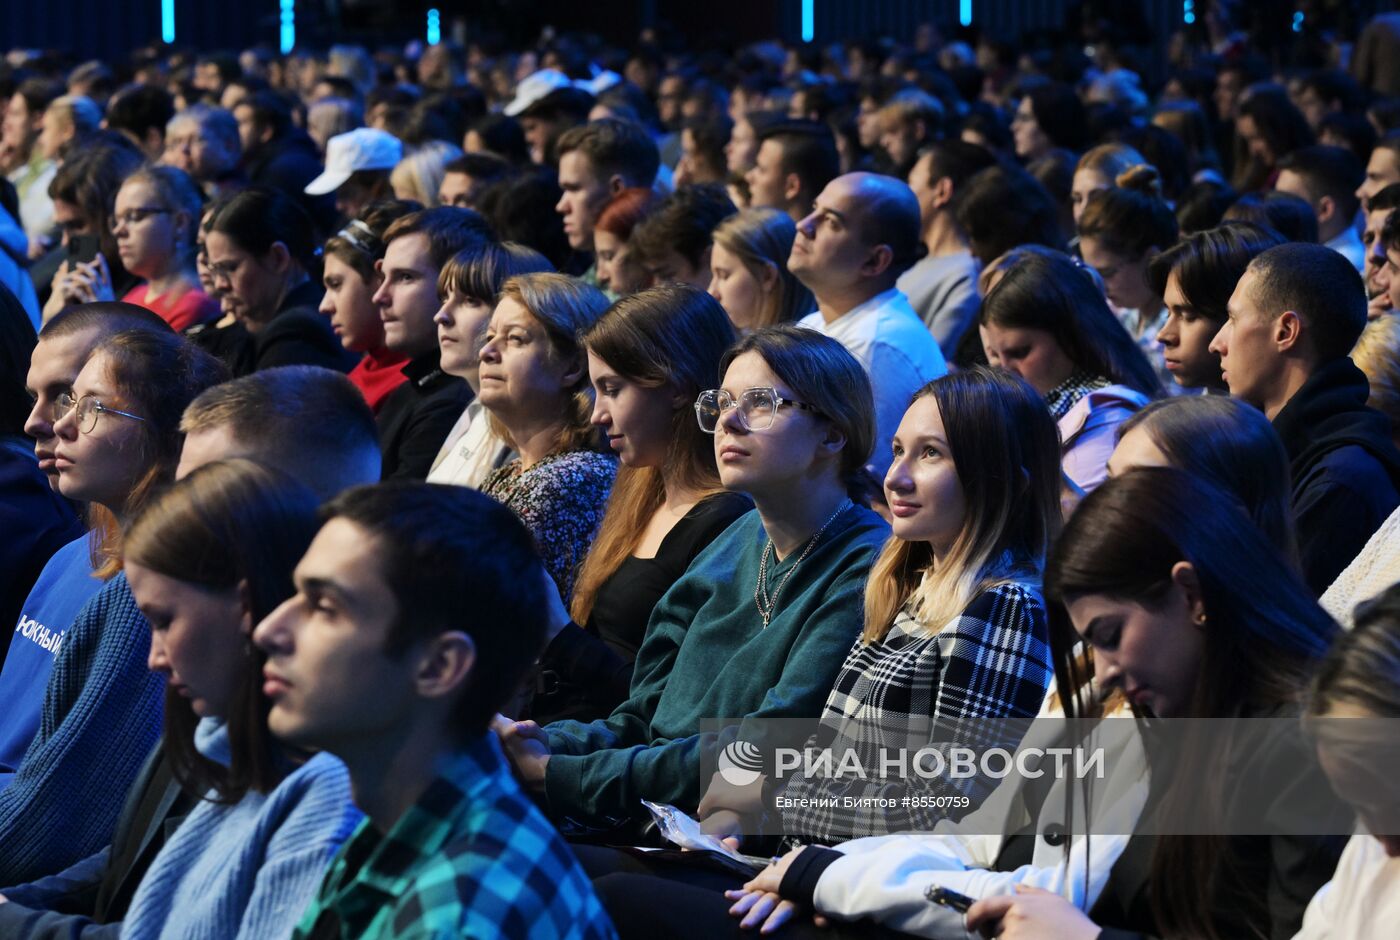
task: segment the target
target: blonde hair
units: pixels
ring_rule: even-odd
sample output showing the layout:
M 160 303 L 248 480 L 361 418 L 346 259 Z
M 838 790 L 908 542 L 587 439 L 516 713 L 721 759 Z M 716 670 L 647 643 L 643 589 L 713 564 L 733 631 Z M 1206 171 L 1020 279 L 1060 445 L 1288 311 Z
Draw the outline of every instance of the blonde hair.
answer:
M 1368 405 L 1384 414 L 1390 422 L 1392 437 L 1400 442 L 1400 314 L 1383 316 L 1367 324 L 1351 353 L 1354 364 L 1366 374 L 1370 387 Z
M 463 155 L 463 151 L 455 145 L 442 141 L 428 141 L 400 160 L 390 173 L 390 183 L 396 198 L 415 201 L 429 208 L 440 206 L 438 193 L 446 171 L 447 164 Z
M 787 268 L 787 260 L 796 236 L 795 223 L 786 212 L 770 208 L 750 208 L 729 216 L 716 227 L 712 235 L 713 241 L 738 258 L 754 278 L 761 280 L 765 269 L 772 267 L 778 274 L 776 289 L 765 297 L 763 311 L 753 328 L 760 328 L 784 322 L 793 322 L 811 312 L 816 305 L 811 293 Z
M 599 449 L 599 433 L 591 424 L 593 404 L 592 389 L 579 336 L 594 324 L 608 307 L 607 298 L 600 290 L 576 278 L 553 272 L 542 272 L 511 277 L 502 285 L 500 297 L 518 303 L 545 329 L 551 355 L 559 360 L 579 362 L 580 379 L 568 390 L 571 398 L 562 415 L 563 422 L 551 453 L 565 453 L 577 450 Z M 504 425 L 492 414 L 491 429 L 505 440 L 514 442 Z
M 967 511 L 960 530 L 942 562 L 936 562 L 930 543 L 890 537 L 873 565 L 866 587 L 863 643 L 882 642 L 901 609 L 934 631 L 957 616 L 978 594 L 1005 583 L 1033 584 L 1037 592 L 1047 553 L 1061 526 L 1058 431 L 1039 394 L 1020 377 L 984 366 L 938 378 L 918 391 L 913 402 L 932 396 L 938 405 Z

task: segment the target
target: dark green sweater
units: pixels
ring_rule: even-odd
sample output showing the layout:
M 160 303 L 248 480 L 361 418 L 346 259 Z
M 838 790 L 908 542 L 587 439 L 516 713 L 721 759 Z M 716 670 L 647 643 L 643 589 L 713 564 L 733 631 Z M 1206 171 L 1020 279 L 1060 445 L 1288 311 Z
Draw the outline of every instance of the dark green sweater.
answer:
M 870 510 L 855 505 L 834 521 L 782 590 L 775 615 L 765 629 L 753 599 L 760 560 L 767 538 L 756 510 L 741 517 L 704 550 L 655 607 L 636 661 L 630 696 L 606 719 L 586 724 L 565 720 L 547 726 L 552 753 L 545 780 L 551 815 L 592 821 L 643 815 L 640 799 L 672 804 L 693 812 L 701 797 L 701 754 L 714 746 L 715 734 L 700 734 L 701 722 L 742 718 L 738 738 L 757 743 L 768 737 L 751 724 L 769 718 L 817 719 L 846 654 L 863 627 L 863 589 L 872 563 L 890 530 L 881 518 Z M 768 572 L 769 596 L 802 554 L 797 550 Z

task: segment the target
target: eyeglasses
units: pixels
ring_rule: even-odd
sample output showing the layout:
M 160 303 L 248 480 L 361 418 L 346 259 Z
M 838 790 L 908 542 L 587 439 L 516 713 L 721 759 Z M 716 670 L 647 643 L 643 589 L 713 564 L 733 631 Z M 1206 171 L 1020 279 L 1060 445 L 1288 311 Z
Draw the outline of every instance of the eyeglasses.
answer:
M 110 224 L 111 231 L 115 232 L 123 225 L 134 225 L 156 215 L 170 214 L 172 209 L 153 207 L 134 208 L 112 218 Z
M 99 414 L 111 414 L 145 422 L 146 418 L 133 414 L 104 406 L 94 395 L 86 395 L 75 401 L 71 394 L 66 392 L 59 395 L 55 401 L 53 411 L 55 423 L 76 410 L 78 426 L 82 433 L 90 433 L 95 428 Z
M 729 409 L 737 407 L 741 425 L 747 430 L 756 431 L 766 430 L 772 426 L 779 408 L 789 405 L 820 414 L 819 410 L 809 404 L 781 397 L 773 387 L 754 387 L 742 391 L 737 400 L 724 389 L 714 389 L 701 392 L 695 403 L 695 411 L 700 428 L 707 433 L 715 434 L 719 421 Z

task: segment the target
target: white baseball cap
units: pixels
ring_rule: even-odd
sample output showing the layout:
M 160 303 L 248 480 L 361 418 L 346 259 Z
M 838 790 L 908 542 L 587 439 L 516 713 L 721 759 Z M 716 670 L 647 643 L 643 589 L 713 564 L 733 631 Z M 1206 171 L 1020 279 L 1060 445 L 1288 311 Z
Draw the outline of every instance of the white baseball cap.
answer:
M 403 156 L 403 145 L 396 137 L 384 131 L 371 128 L 359 128 L 330 138 L 327 144 L 327 153 L 324 171 L 304 188 L 307 195 L 319 196 L 333 192 L 345 183 L 353 173 L 363 170 L 388 170 L 396 166 Z
M 517 85 L 515 97 L 504 107 L 504 113 L 509 116 L 517 116 L 558 89 L 573 87 L 574 83 L 563 73 L 555 69 L 541 69 L 528 76 Z

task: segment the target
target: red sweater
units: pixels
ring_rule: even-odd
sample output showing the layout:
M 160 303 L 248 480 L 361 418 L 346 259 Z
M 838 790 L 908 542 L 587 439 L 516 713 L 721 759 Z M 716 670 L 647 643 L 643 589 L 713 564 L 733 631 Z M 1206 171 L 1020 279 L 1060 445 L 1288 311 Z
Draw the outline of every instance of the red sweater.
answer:
M 404 356 L 382 347 L 367 353 L 347 376 L 361 391 L 372 410 L 377 413 L 384 399 L 395 389 L 407 380 L 401 369 L 409 360 Z
M 148 284 L 141 283 L 129 291 L 122 300 L 148 309 L 160 316 L 178 333 L 192 326 L 218 319 L 221 314 L 220 303 L 196 286 L 177 293 L 171 292 L 154 299 L 147 299 Z

